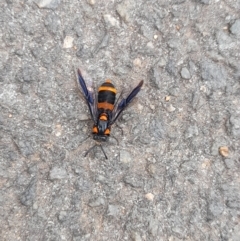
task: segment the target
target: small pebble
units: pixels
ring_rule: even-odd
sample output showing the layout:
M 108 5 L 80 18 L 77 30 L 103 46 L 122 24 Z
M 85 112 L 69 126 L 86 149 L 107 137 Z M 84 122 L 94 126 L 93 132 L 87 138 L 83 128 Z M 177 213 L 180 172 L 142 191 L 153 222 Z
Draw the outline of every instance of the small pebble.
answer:
M 184 67 L 183 69 L 182 67 L 181 73 L 181 77 L 185 79 L 190 79 L 191 77 L 190 73 L 188 69 Z
M 153 164 L 149 164 L 147 168 L 148 173 L 152 176 L 154 176 L 156 173 L 156 166 Z
M 240 37 L 240 19 L 239 19 L 235 21 L 233 25 L 232 25 L 230 29 L 231 33 L 235 35 Z
M 58 124 L 54 127 L 56 128 L 55 135 L 56 136 L 58 137 L 62 135 L 62 126 L 59 124 Z
M 132 158 L 129 152 L 125 150 L 122 150 L 120 153 L 120 160 L 121 162 L 126 164 L 131 162 L 132 160 Z
M 142 241 L 142 239 L 140 235 L 136 232 L 132 232 L 131 235 L 131 240 L 134 241 Z
M 229 150 L 227 146 L 223 146 L 219 148 L 219 152 L 223 157 L 227 157 L 229 154 Z
M 155 105 L 151 104 L 150 104 L 150 108 L 151 110 L 155 110 Z
M 49 179 L 52 180 L 56 180 L 63 179 L 67 178 L 67 173 L 65 169 L 64 168 L 54 167 L 53 168 L 50 172 Z
M 205 94 L 207 90 L 206 86 L 202 85 L 201 87 L 200 85 L 200 91 L 204 92 Z
M 33 1 L 38 5 L 39 8 L 43 8 L 56 9 L 60 3 L 62 1 L 60 0 L 37 0 Z
M 88 3 L 93 6 L 94 4 L 95 6 L 95 0 L 87 0 Z
M 165 101 L 168 101 L 166 102 L 170 101 L 171 97 L 169 96 L 165 96 Z
M 35 201 L 33 204 L 33 209 L 36 210 L 38 209 L 38 205 Z
M 176 108 L 171 104 L 167 106 L 167 110 L 168 112 L 172 112 L 176 110 Z
M 118 216 L 119 212 L 119 206 L 117 205 L 108 205 L 107 215 L 110 216 Z
M 110 14 L 106 14 L 102 17 L 104 17 L 104 20 L 107 26 L 111 27 L 115 27 L 119 26 L 119 22 L 112 16 Z
M 134 59 L 133 62 L 134 66 L 141 67 L 141 60 L 138 58 Z
M 73 46 L 73 42 L 74 38 L 70 36 L 66 36 L 64 40 L 63 47 L 64 48 L 72 48 Z
M 151 193 L 147 193 L 145 196 L 149 201 L 153 201 L 154 197 L 155 196 Z
M 205 160 L 204 160 L 202 164 L 202 168 L 205 169 L 209 168 L 211 165 L 211 161 L 207 159 Z
M 148 42 L 147 44 L 147 48 L 150 49 L 154 49 L 154 46 L 152 42 Z

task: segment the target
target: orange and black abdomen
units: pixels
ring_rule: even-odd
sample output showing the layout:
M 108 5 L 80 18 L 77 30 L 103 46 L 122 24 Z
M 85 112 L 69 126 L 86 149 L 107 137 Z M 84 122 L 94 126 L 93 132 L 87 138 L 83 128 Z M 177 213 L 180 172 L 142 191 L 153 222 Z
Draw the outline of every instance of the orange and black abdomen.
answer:
M 98 101 L 97 108 L 102 112 L 108 112 L 113 110 L 116 97 L 116 90 L 113 84 L 108 80 L 100 86 L 98 92 Z

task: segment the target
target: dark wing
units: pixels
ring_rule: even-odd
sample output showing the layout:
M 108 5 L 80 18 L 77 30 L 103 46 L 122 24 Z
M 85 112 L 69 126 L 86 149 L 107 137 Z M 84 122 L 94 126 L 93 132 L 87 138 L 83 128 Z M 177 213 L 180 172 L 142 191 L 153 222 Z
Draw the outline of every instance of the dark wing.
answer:
M 85 99 L 88 105 L 91 116 L 95 124 L 97 123 L 96 116 L 96 94 L 95 94 L 93 89 L 92 88 L 88 88 L 85 81 L 82 76 L 80 69 L 78 69 L 78 80 L 79 86 L 80 86 Z
M 110 121 L 109 125 L 112 125 L 117 119 L 122 112 L 128 105 L 136 95 L 137 95 L 141 88 L 143 84 L 143 79 L 131 92 L 127 97 L 122 99 L 119 103 L 117 103 L 113 111 L 111 120 Z

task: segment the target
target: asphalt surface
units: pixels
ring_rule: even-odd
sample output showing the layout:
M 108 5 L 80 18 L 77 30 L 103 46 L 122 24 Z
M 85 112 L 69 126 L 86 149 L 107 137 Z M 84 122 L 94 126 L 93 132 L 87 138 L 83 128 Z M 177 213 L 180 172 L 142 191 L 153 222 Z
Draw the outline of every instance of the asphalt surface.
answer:
M 144 241 L 206 241 L 240 241 L 240 44 L 240 0 L 171 0 L 153 1 L 115 0 L 111 1 L 79 0 L 66 1 L 56 0 L 1 0 L 0 5 L 0 201 L 0 241 L 36 241 L 40 240 L 93 241 L 121 240 Z M 76 69 L 80 68 L 88 85 L 99 86 L 107 79 L 111 79 L 119 93 L 126 94 L 143 79 L 144 83 L 142 90 L 112 128 L 111 139 L 102 145 L 109 159 L 105 158 L 100 148 L 96 147 L 84 158 L 85 152 L 96 143 L 91 137 L 92 121 L 86 104 L 77 86 Z

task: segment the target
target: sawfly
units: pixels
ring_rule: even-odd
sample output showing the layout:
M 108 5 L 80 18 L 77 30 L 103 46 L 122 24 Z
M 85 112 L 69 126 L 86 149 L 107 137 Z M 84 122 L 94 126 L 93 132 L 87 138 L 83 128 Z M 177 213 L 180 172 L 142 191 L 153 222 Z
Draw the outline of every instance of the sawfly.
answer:
M 77 72 L 78 74 L 78 81 L 79 87 L 85 99 L 87 104 L 94 124 L 92 129 L 93 139 L 99 142 L 99 144 L 96 144 L 87 151 L 84 156 L 85 156 L 94 148 L 99 145 L 104 154 L 104 155 L 107 160 L 107 156 L 101 144 L 101 142 L 106 142 L 110 136 L 111 128 L 122 112 L 139 92 L 143 84 L 143 80 L 139 82 L 139 84 L 130 92 L 126 98 L 120 99 L 121 95 L 119 97 L 116 102 L 116 97 L 117 91 L 115 87 L 110 80 L 106 80 L 98 89 L 98 93 L 94 92 L 94 90 L 88 86 L 87 86 L 85 81 L 79 68 Z

